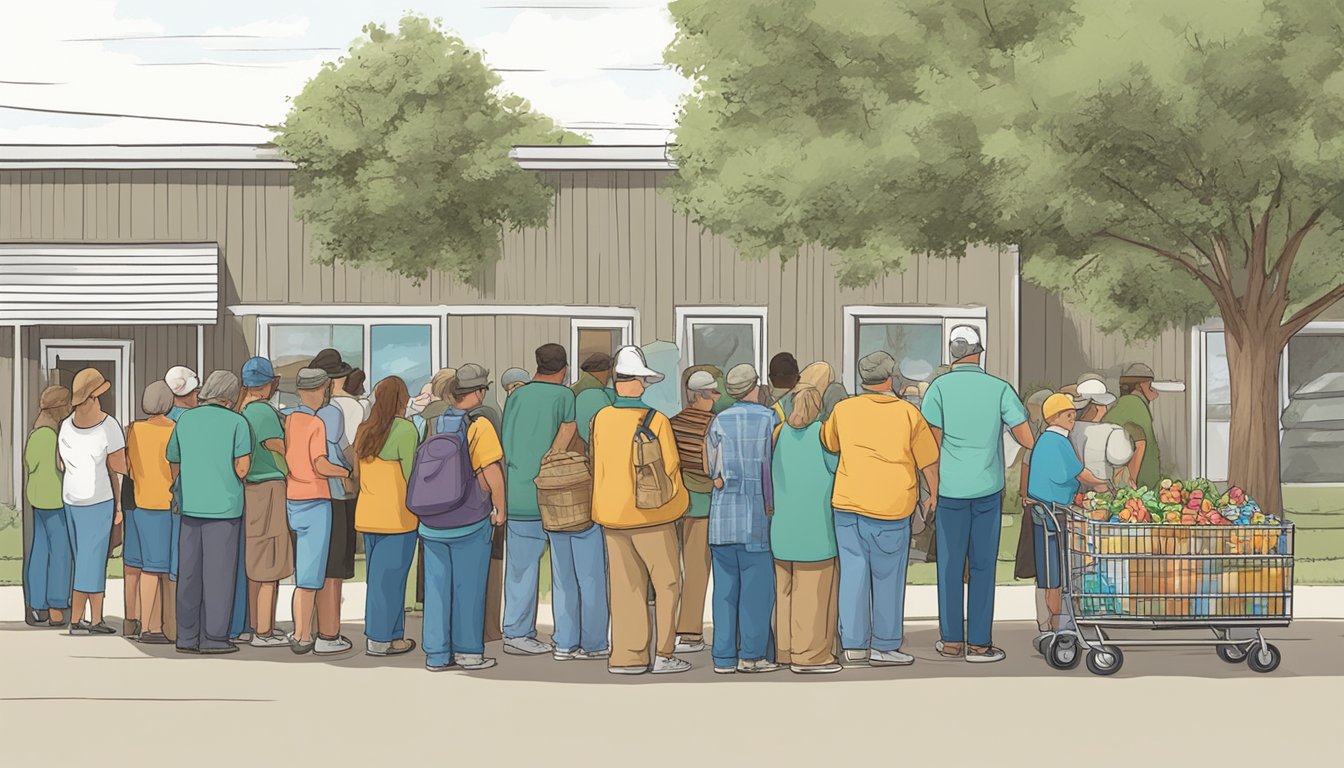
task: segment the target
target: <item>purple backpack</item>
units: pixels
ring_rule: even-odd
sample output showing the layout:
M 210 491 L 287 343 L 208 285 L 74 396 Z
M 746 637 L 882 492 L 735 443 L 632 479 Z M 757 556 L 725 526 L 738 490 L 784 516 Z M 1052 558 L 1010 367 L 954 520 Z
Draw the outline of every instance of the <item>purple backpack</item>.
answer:
M 413 468 L 408 482 L 406 502 L 408 508 L 427 527 L 437 529 L 453 529 L 477 523 L 489 515 L 491 507 L 488 498 L 481 489 L 471 463 L 467 436 L 469 421 L 467 414 L 459 409 L 449 409 L 435 423 L 435 433 L 423 442 L 416 450 Z

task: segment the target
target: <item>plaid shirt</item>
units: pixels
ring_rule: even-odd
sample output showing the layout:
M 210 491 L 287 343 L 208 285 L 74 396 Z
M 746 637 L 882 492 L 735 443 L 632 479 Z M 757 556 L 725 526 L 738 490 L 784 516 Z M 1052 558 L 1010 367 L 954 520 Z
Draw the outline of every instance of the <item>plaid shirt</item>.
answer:
M 752 551 L 769 551 L 769 522 L 764 509 L 773 506 L 771 470 L 774 429 L 779 422 L 777 414 L 771 409 L 755 403 L 737 403 L 718 415 L 711 424 L 706 439 L 706 454 L 711 479 L 723 479 L 725 487 L 712 491 L 708 535 L 710 545 L 744 544 Z

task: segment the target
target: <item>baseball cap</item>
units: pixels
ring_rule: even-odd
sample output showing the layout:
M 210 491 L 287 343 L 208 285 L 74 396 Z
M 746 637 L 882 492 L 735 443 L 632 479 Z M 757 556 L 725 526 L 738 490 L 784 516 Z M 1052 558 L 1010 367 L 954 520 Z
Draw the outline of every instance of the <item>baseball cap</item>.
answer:
M 858 367 L 861 383 L 866 384 L 879 384 L 891 378 L 896 368 L 895 360 L 886 351 L 877 351 L 865 356 L 858 361 Z
M 199 389 L 200 381 L 195 372 L 184 366 L 174 366 L 169 369 L 163 379 L 176 397 L 183 397 Z
M 277 378 L 272 363 L 265 357 L 256 356 L 247 360 L 241 368 L 241 378 L 242 386 L 249 387 L 260 387 Z
M 718 384 L 714 376 L 708 372 L 703 370 L 692 373 L 687 382 L 687 388 L 691 390 L 710 390 L 717 389 Z
M 330 378 L 329 374 L 324 370 L 319 368 L 304 368 L 298 372 L 296 379 L 296 388 L 300 390 L 311 390 L 320 388 L 326 385 Z
M 470 363 L 458 367 L 457 376 L 453 388 L 453 394 L 459 396 L 480 390 L 487 389 L 490 385 L 488 369 L 478 364 Z
M 951 358 L 955 360 L 973 355 L 983 354 L 984 349 L 980 333 L 974 326 L 966 325 L 959 325 L 953 328 L 949 336 L 949 351 Z
M 753 365 L 742 363 L 729 370 L 725 377 L 725 388 L 729 397 L 739 398 L 745 395 L 760 383 L 759 375 Z

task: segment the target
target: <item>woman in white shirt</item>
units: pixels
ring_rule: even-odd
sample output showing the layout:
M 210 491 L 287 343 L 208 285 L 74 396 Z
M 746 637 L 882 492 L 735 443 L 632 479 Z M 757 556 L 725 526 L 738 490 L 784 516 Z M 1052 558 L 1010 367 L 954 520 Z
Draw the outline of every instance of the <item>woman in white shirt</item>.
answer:
M 128 469 L 122 428 L 113 417 L 103 411 L 98 398 L 110 389 L 110 385 L 97 370 L 90 368 L 79 371 L 73 382 L 71 403 L 74 408 L 72 415 L 61 423 L 58 435 L 58 458 L 63 470 L 62 493 L 70 534 L 74 563 L 71 635 L 113 635 L 116 631 L 104 623 L 103 610 L 108 552 L 112 528 L 122 517 L 118 507 L 112 474 L 127 475 Z M 88 622 L 83 619 L 86 602 L 90 613 Z

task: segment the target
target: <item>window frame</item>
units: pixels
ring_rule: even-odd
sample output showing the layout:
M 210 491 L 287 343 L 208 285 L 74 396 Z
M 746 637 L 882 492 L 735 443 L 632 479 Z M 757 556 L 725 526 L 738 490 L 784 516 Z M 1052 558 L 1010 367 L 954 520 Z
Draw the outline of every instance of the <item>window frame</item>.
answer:
M 622 333 L 620 347 L 634 344 L 637 318 L 632 314 L 627 317 L 592 317 L 576 316 L 570 318 L 570 341 L 568 349 L 570 357 L 569 374 L 570 384 L 575 383 L 580 374 L 579 341 L 581 330 L 618 330 Z
M 745 325 L 752 328 L 757 346 L 754 364 L 763 381 L 767 373 L 768 311 L 766 306 L 676 306 L 675 311 L 675 343 L 679 352 L 682 371 L 691 366 L 694 358 L 692 348 L 694 336 L 690 327 L 695 324 Z
M 863 325 L 901 324 L 918 325 L 941 325 L 941 340 L 940 359 L 942 366 L 951 363 L 947 341 L 952 330 L 957 326 L 966 325 L 975 327 L 979 332 L 988 354 L 989 323 L 988 308 L 984 306 L 876 305 L 848 305 L 843 308 L 843 381 L 847 389 L 856 385 L 858 352 L 859 328 Z M 981 363 L 985 363 L 983 353 Z

